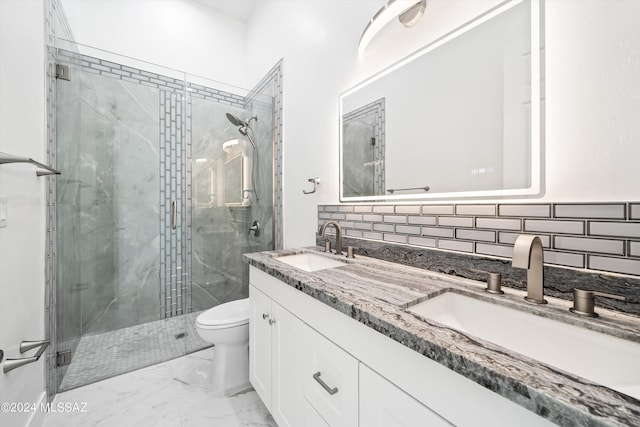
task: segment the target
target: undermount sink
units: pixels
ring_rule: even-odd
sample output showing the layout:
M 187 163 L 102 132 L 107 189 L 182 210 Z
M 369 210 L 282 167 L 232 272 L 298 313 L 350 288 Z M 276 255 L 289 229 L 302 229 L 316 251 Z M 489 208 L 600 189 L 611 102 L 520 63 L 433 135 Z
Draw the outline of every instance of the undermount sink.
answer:
M 298 254 L 281 256 L 275 259 L 305 271 L 310 272 L 326 269 L 344 266 L 348 264 L 325 256 L 307 252 Z
M 452 292 L 446 292 L 433 298 L 408 308 L 410 312 L 445 325 L 464 333 L 482 339 L 623 393 L 640 400 L 640 344 L 533 314 Z

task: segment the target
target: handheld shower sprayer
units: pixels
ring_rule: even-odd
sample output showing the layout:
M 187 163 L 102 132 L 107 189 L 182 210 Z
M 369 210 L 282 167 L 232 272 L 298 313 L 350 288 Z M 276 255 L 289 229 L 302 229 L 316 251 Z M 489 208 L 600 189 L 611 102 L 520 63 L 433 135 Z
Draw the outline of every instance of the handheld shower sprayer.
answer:
M 253 160 L 251 169 L 251 178 L 253 187 L 253 191 L 257 201 L 259 201 L 257 175 L 257 169 L 259 161 L 258 152 L 255 142 L 252 135 L 253 131 L 249 134 L 249 130 L 252 130 L 250 126 L 251 121 L 258 120 L 257 116 L 253 116 L 245 121 L 241 120 L 237 117 L 229 113 L 225 113 L 227 118 L 234 126 L 237 126 L 240 134 L 247 137 L 253 148 Z
M 252 120 L 257 121 L 257 116 L 254 116 L 245 121 L 241 120 L 237 117 L 229 113 L 225 113 L 227 118 L 233 125 L 238 127 L 238 131 L 244 136 L 249 137 L 250 141 L 254 147 L 254 149 L 256 148 L 254 143 L 250 135 L 248 135 L 248 129 L 250 129 L 250 124 Z

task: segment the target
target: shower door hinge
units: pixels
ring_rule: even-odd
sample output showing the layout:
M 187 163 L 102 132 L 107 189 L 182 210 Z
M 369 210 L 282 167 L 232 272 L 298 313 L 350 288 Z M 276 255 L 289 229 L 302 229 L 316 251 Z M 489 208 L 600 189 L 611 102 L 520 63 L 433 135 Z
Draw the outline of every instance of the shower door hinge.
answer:
M 56 64 L 56 78 L 61 80 L 70 81 L 71 79 L 70 74 L 70 70 L 68 65 Z
M 56 363 L 57 367 L 68 366 L 71 362 L 71 350 L 64 350 L 66 351 L 57 352 L 56 355 Z

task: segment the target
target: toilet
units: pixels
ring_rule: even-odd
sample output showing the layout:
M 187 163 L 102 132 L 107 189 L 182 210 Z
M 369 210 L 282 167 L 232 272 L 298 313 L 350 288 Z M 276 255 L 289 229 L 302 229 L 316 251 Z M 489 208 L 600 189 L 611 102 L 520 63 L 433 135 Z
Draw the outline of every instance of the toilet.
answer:
M 213 362 L 212 383 L 215 393 L 221 396 L 227 396 L 241 392 L 250 388 L 249 377 L 249 356 L 248 352 L 249 338 L 249 299 L 247 298 L 221 304 L 206 311 L 197 316 L 196 323 L 196 329 L 201 338 L 205 341 L 215 345 Z

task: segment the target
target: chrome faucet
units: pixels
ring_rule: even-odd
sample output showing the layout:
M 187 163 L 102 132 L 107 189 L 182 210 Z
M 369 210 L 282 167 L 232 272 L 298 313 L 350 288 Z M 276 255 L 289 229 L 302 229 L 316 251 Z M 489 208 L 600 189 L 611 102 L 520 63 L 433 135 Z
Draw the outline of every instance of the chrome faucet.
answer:
M 547 302 L 544 297 L 543 249 L 539 236 L 523 235 L 519 235 L 515 243 L 513 252 L 512 263 L 513 268 L 520 268 L 527 269 L 527 295 L 524 299 L 530 303 L 541 304 L 546 304 Z
M 335 221 L 328 221 L 321 226 L 320 232 L 320 236 L 324 236 L 327 226 L 332 225 L 336 228 L 336 243 L 335 254 L 342 254 L 342 229 L 340 225 Z

